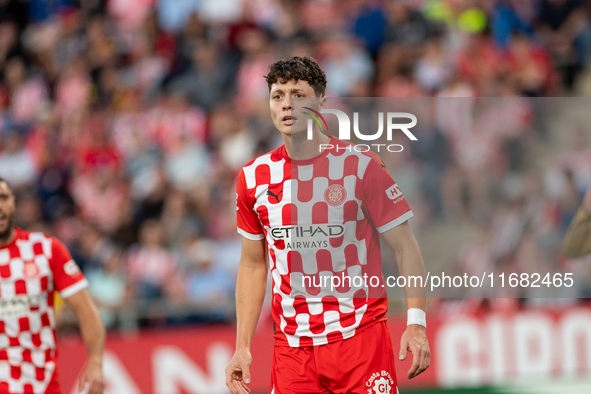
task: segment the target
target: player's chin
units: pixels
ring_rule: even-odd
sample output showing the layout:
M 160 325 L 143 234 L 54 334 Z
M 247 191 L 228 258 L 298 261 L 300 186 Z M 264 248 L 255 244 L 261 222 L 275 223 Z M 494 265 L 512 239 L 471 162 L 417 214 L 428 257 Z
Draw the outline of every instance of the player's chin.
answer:
M 283 126 L 282 124 L 282 126 L 278 128 L 281 134 L 287 136 L 291 136 L 293 135 L 293 131 L 291 126 Z
M 281 134 L 286 135 L 293 135 L 298 132 L 303 128 L 299 127 L 298 127 L 294 124 L 287 124 L 281 121 L 274 120 L 274 124 L 276 128 Z
M 0 238 L 4 238 L 10 235 L 11 227 L 9 222 L 1 221 L 0 222 Z
M 294 136 L 301 136 L 305 137 L 307 134 L 307 130 L 305 129 L 300 128 L 292 126 L 284 126 L 281 131 L 283 135 Z

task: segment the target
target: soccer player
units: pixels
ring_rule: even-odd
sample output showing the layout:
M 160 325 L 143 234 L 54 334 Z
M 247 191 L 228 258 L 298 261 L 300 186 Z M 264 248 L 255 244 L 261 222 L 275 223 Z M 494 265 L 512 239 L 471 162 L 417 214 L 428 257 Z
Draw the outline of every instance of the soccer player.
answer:
M 58 291 L 65 303 L 73 309 L 79 321 L 82 337 L 86 346 L 88 358 L 79 382 L 80 392 L 86 387 L 89 394 L 99 394 L 103 392 L 102 359 L 105 337 L 105 331 L 99 316 L 98 311 L 86 290 L 87 282 L 66 248 L 61 242 L 40 232 L 30 232 L 14 227 L 15 198 L 6 180 L 0 179 L 0 394 L 61 394 L 57 369 L 54 309 L 54 291 Z
M 315 127 L 310 140 L 307 135 L 306 118 L 302 113 L 303 105 L 317 111 L 325 106 L 326 77 L 319 65 L 310 58 L 294 57 L 272 64 L 266 78 L 270 92 L 270 106 L 273 123 L 283 137 L 284 145 L 248 163 L 240 172 L 237 185 L 237 228 L 242 237 L 242 251 L 237 280 L 236 296 L 237 310 L 237 342 L 235 354 L 226 370 L 226 384 L 234 394 L 249 393 L 251 357 L 250 347 L 263 302 L 269 265 L 273 281 L 272 313 L 275 343 L 273 357 L 271 393 L 281 394 L 292 393 L 397 393 L 393 348 L 386 320 L 387 298 L 381 271 L 380 233 L 394 252 L 401 275 L 425 276 L 426 272 L 418 245 L 407 221 L 414 214 L 378 154 L 356 152 L 351 144 L 323 134 Z M 406 288 L 408 326 L 401 339 L 400 360 L 410 351 L 414 360 L 406 377 L 413 378 L 429 367 L 430 352 L 426 334 L 425 298 L 422 290 L 413 292 Z M 314 278 L 314 284 L 326 270 L 335 276 L 346 275 L 356 278 L 367 272 L 379 276 L 379 286 L 358 290 L 349 283 L 336 292 L 328 292 L 326 287 L 316 288 L 304 279 Z

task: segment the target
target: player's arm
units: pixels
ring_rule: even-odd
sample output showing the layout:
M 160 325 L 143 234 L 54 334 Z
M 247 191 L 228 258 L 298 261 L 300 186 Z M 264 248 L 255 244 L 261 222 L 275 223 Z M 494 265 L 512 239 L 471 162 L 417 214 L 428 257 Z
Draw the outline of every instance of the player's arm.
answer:
M 591 185 L 585 195 L 583 203 L 577 212 L 575 217 L 569 227 L 565 236 L 563 247 L 563 253 L 566 257 L 573 258 L 580 257 L 591 254 Z
M 420 249 L 413 233 L 407 221 L 383 233 L 382 234 L 387 243 L 394 253 L 398 266 L 399 274 L 406 277 L 415 276 L 419 276 L 426 280 L 426 271 Z M 413 356 L 413 363 L 407 374 L 407 378 L 411 379 L 417 376 L 428 368 L 430 364 L 430 351 L 426 333 L 426 329 L 423 325 L 415 324 L 409 324 L 402 336 L 401 340 L 400 359 L 404 360 L 409 350 Z M 424 312 L 426 309 L 426 287 L 414 286 L 414 281 L 407 280 L 407 286 L 405 290 L 407 310 L 418 309 Z
M 236 295 L 237 333 L 236 351 L 230 363 L 226 369 L 226 384 L 234 394 L 242 394 L 251 393 L 245 384 L 250 383 L 250 374 L 249 369 L 252 362 L 252 357 L 250 351 L 251 344 L 261 311 L 265 295 L 268 269 L 265 240 L 252 240 L 242 237 L 242 252 L 237 276 Z
M 79 322 L 80 330 L 87 352 L 87 362 L 79 383 L 79 391 L 82 391 L 87 384 L 88 386 L 87 394 L 103 394 L 104 384 L 102 372 L 102 361 L 105 342 L 105 331 L 98 310 L 85 288 L 64 299 L 64 302 L 73 310 Z

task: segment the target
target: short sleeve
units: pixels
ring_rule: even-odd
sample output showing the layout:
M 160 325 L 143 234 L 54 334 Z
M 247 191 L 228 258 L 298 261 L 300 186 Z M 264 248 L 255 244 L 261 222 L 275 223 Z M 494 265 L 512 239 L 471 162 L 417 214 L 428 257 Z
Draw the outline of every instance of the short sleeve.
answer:
M 364 174 L 363 178 L 362 205 L 372 224 L 380 233 L 387 231 L 405 222 L 413 216 L 411 209 L 400 189 L 388 171 L 385 165 L 379 156 L 375 154 L 372 158 Z
M 239 175 L 236 190 L 237 232 L 246 238 L 255 241 L 264 239 L 264 233 L 258 216 L 254 209 L 254 203 L 249 197 L 245 177 L 243 169 Z
M 88 283 L 81 271 L 71 256 L 65 245 L 55 238 L 52 238 L 52 255 L 50 263 L 53 273 L 54 283 L 54 287 L 63 299 L 67 298 L 85 288 L 88 287 Z

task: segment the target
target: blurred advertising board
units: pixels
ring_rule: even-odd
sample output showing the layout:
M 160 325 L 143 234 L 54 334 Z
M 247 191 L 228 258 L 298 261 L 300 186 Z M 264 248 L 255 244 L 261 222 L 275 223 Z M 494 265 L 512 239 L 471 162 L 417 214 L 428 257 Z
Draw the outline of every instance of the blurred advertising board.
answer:
M 422 387 L 431 388 L 475 387 L 543 379 L 567 379 L 591 376 L 591 305 L 547 308 L 530 308 L 518 311 L 486 312 L 475 310 L 468 315 L 464 304 L 457 312 L 450 308 L 430 313 L 428 332 L 432 354 L 431 367 L 422 375 L 411 381 L 406 379 L 406 372 L 410 367 L 410 357 L 405 361 L 397 361 L 398 382 L 401 389 Z M 224 370 L 233 353 L 235 340 L 235 331 L 231 326 L 144 330 L 133 336 L 110 335 L 107 341 L 104 368 L 106 383 L 106 394 L 189 394 L 205 394 L 226 393 Z M 251 390 L 255 393 L 269 393 L 272 349 L 273 345 L 271 325 L 262 320 L 253 342 L 252 349 L 253 358 Z M 60 379 L 65 394 L 75 393 L 75 382 L 85 355 L 82 342 L 74 337 L 59 341 Z M 389 322 L 395 350 L 399 348 L 398 342 L 406 323 L 403 317 L 390 317 Z

